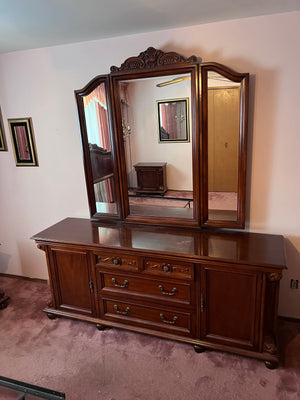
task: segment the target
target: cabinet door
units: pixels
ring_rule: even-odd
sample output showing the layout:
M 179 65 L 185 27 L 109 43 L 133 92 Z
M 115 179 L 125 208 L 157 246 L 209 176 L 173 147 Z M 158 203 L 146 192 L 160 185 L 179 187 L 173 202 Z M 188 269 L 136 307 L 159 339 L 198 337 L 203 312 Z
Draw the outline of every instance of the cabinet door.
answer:
M 258 333 L 260 309 L 261 275 L 259 272 L 240 267 L 230 267 L 204 266 L 202 269 L 200 308 L 201 320 L 201 339 L 206 341 L 248 349 L 255 350 L 258 346 Z
M 80 250 L 64 248 L 52 247 L 50 251 L 50 271 L 53 294 L 54 296 L 55 308 L 68 312 L 73 312 L 82 314 L 93 315 L 94 306 L 93 295 L 93 284 L 90 279 L 89 266 L 89 261 L 87 253 Z

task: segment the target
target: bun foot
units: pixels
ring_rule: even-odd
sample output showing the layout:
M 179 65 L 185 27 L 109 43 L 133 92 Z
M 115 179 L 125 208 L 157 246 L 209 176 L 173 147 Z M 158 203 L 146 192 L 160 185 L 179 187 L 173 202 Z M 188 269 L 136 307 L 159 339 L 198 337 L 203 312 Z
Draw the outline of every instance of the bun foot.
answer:
M 57 316 L 53 314 L 49 313 L 47 313 L 47 317 L 51 320 L 53 320 L 57 318 Z
M 97 329 L 100 331 L 107 330 L 105 329 L 110 329 L 110 328 L 101 324 L 96 324 Z
M 201 353 L 205 351 L 206 349 L 202 346 L 198 345 L 194 345 L 194 349 L 196 353 Z
M 265 361 L 265 366 L 269 369 L 276 369 L 278 367 L 279 363 L 274 361 L 273 362 L 271 361 Z

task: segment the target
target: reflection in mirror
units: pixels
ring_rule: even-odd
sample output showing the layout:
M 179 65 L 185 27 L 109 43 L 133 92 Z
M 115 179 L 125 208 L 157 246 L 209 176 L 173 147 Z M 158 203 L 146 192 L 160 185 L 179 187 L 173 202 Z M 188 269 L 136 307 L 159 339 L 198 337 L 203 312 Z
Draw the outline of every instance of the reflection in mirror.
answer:
M 118 85 L 122 120 L 122 128 L 126 166 L 130 215 L 167 217 L 188 218 L 193 219 L 193 182 L 192 159 L 192 142 L 186 142 L 179 145 L 175 142 L 170 142 L 168 146 L 162 146 L 157 139 L 157 101 L 165 101 L 169 99 L 191 99 L 191 74 L 179 74 L 174 76 L 164 76 L 139 79 L 134 79 L 119 81 Z M 186 107 L 190 107 L 191 101 L 186 101 Z M 189 125 L 186 131 L 192 131 L 193 127 Z M 186 109 L 186 117 L 190 114 L 190 110 Z M 185 122 L 191 125 L 187 117 Z
M 88 95 L 83 97 L 84 109 L 89 150 L 91 165 L 97 213 L 104 213 L 117 214 L 117 209 L 114 192 L 114 168 L 111 147 L 111 142 L 107 108 L 105 83 L 103 82 Z
M 230 80 L 223 76 L 213 71 L 209 71 L 208 74 L 208 220 L 216 220 L 237 221 L 237 208 L 238 180 L 239 154 L 240 116 L 240 102 L 241 84 Z
M 159 142 L 163 143 L 174 142 L 185 142 L 189 141 L 189 135 L 188 98 L 184 99 L 158 100 L 157 102 L 158 116 L 159 138 Z

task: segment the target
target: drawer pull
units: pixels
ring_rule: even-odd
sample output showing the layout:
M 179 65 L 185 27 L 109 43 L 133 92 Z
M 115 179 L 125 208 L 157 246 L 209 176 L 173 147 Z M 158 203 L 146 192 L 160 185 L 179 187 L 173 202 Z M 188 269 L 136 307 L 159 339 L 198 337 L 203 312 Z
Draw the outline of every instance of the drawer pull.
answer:
M 163 264 L 162 266 L 163 272 L 171 272 L 172 270 L 172 266 L 169 264 Z
M 163 313 L 161 313 L 160 316 L 162 320 L 164 323 L 174 325 L 178 319 L 178 317 L 176 316 L 174 316 L 172 321 L 166 319 Z
M 174 296 L 177 291 L 178 293 L 178 290 L 175 286 L 172 290 L 172 292 L 168 292 L 164 291 L 164 287 L 161 285 L 158 286 L 158 287 L 161 291 L 163 295 Z
M 114 283 L 115 287 L 121 288 L 125 288 L 128 287 L 129 283 L 129 281 L 128 280 L 124 280 L 124 283 L 122 284 L 118 284 L 116 279 L 114 278 L 112 278 L 112 282 Z
M 118 314 L 124 315 L 128 315 L 129 311 L 130 313 L 130 308 L 128 307 L 126 307 L 125 311 L 123 311 L 119 310 L 118 306 L 116 304 L 113 306 L 115 310 Z
M 116 265 L 121 265 L 122 263 L 122 262 L 121 258 L 117 257 L 119 258 L 113 257 L 112 260 L 113 264 Z

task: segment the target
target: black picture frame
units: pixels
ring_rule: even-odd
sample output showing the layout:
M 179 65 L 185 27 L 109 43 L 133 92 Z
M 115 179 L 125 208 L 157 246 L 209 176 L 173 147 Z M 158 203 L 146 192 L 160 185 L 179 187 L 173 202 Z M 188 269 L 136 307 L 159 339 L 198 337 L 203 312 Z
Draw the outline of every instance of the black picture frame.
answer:
M 173 142 L 181 143 L 190 141 L 189 124 L 190 124 L 189 117 L 189 98 L 178 98 L 176 99 L 171 99 L 157 100 L 158 131 L 159 135 L 159 143 L 166 143 Z M 167 110 L 168 107 L 173 109 L 172 114 L 171 112 L 168 119 L 174 119 L 174 123 L 173 126 L 176 127 L 173 132 L 169 132 L 163 124 L 163 109 Z M 175 105 L 177 111 L 173 110 Z
M 32 122 L 32 118 L 21 118 L 17 119 L 8 119 L 9 126 L 16 164 L 16 166 L 38 166 L 38 162 L 33 130 Z
M 4 128 L 2 115 L 1 108 L 0 106 L 0 151 L 7 151 L 7 145 L 6 141 Z

